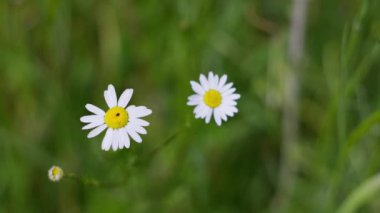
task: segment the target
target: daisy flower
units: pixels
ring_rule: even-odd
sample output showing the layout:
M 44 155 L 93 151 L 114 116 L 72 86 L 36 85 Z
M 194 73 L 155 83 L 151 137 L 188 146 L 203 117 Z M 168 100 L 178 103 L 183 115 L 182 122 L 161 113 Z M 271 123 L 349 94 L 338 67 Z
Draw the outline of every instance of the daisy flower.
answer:
M 64 173 L 61 167 L 56 166 L 52 166 L 48 171 L 48 176 L 51 181 L 56 182 L 61 181 L 59 180 L 63 177 Z
M 106 112 L 99 108 L 91 104 L 85 104 L 86 109 L 95 114 L 81 117 L 80 121 L 87 124 L 82 128 L 83 130 L 92 129 L 89 133 L 87 137 L 92 138 L 98 135 L 102 132 L 107 129 L 102 142 L 102 150 L 108 151 L 111 147 L 115 152 L 117 149 L 130 148 L 130 138 L 139 143 L 143 142 L 139 134 L 146 134 L 147 132 L 144 127 L 149 126 L 149 123 L 141 118 L 151 114 L 153 112 L 144 106 L 136 106 L 132 105 L 127 107 L 133 93 L 133 89 L 126 89 L 117 101 L 117 96 L 113 85 L 108 85 L 108 89 L 104 91 L 105 100 L 109 108 Z
M 213 116 L 216 123 L 219 127 L 222 123 L 222 121 L 227 121 L 228 116 L 232 117 L 232 116 L 239 111 L 236 107 L 237 103 L 236 101 L 240 98 L 240 94 L 234 93 L 236 89 L 232 87 L 234 83 L 227 83 L 227 76 L 225 75 L 219 78 L 219 76 L 210 72 L 208 74 L 208 78 L 202 74 L 200 76 L 200 84 L 194 81 L 190 81 L 193 90 L 196 94 L 189 96 L 188 99 L 187 105 L 191 106 L 195 106 L 194 111 L 195 117 L 205 119 L 206 123 L 209 123 L 212 116 Z

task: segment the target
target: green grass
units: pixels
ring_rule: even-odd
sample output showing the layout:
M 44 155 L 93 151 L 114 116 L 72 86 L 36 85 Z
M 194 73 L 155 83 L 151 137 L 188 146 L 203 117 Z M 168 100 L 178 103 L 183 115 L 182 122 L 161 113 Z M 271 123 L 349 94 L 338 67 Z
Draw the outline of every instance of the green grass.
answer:
M 380 2 L 376 0 L 333 0 L 310 1 L 308 15 L 304 61 L 300 76 L 300 133 L 295 162 L 298 166 L 293 193 L 288 195 L 288 210 L 272 205 L 278 185 L 281 154 L 284 75 L 289 66 L 287 51 L 292 1 L 257 0 L 131 1 L 115 0 L 111 1 L 3 0 L 0 6 L 0 212 L 269 212 L 335 212 L 339 209 L 344 212 L 376 212 L 380 207 L 380 195 L 377 185 L 380 166 L 379 108 L 380 104 Z M 126 88 L 134 88 L 132 104 L 149 106 L 154 113 L 146 119 L 151 123 L 142 144 L 132 143 L 131 148 L 127 150 L 105 152 L 101 150 L 102 136 L 88 140 L 79 118 L 87 113 L 84 106 L 89 102 L 104 108 L 103 92 L 109 83 L 114 84 L 119 95 Z M 198 79 L 199 74 L 210 70 L 227 75 L 242 96 L 238 103 L 239 113 L 220 127 L 194 118 L 191 107 L 186 106 L 187 97 L 192 93 L 189 81 Z M 48 180 L 47 171 L 51 165 L 61 165 L 65 172 L 78 174 L 81 179 L 67 178 L 55 184 Z

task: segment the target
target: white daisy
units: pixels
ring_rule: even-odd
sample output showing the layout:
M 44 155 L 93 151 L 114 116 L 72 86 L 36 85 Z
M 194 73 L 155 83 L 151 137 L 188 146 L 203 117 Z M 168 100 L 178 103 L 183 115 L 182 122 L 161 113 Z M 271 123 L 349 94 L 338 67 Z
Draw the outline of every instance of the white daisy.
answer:
M 207 79 L 202 73 L 200 76 L 200 84 L 194 81 L 190 82 L 193 90 L 196 94 L 189 96 L 187 104 L 190 106 L 195 106 L 194 111 L 195 117 L 205 119 L 206 123 L 209 123 L 213 114 L 216 123 L 220 126 L 222 124 L 222 120 L 227 121 L 227 116 L 233 117 L 232 116 L 239 111 L 236 107 L 237 103 L 236 101 L 240 98 L 240 94 L 234 93 L 236 89 L 232 87 L 233 83 L 226 83 L 227 79 L 226 74 L 219 78 L 219 76 L 209 71 Z
M 118 101 L 115 90 L 114 85 L 108 85 L 108 89 L 104 91 L 104 97 L 109 108 L 107 112 L 105 112 L 101 109 L 91 104 L 86 104 L 86 109 L 95 114 L 81 117 L 80 121 L 87 124 L 82 128 L 83 130 L 90 129 L 94 129 L 88 134 L 88 138 L 92 138 L 98 135 L 106 129 L 107 129 L 102 142 L 102 150 L 108 151 L 111 147 L 115 152 L 117 149 L 130 148 L 130 136 L 135 142 L 141 143 L 142 139 L 139 134 L 146 134 L 147 132 L 144 127 L 149 126 L 149 123 L 141 118 L 151 114 L 153 112 L 144 106 L 136 106 L 132 105 L 127 107 L 133 93 L 133 89 L 127 89 L 123 92 Z
M 51 181 L 56 182 L 61 181 L 59 180 L 63 177 L 64 173 L 61 167 L 56 166 L 52 166 L 49 170 L 48 172 L 48 176 Z

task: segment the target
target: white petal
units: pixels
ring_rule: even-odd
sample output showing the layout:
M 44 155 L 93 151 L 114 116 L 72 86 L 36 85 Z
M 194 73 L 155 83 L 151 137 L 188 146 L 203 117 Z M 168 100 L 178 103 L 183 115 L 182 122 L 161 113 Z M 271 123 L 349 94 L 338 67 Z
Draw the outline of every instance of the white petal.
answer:
M 220 116 L 222 120 L 227 121 L 227 116 L 224 110 L 226 108 L 222 107 L 218 107 L 218 108 L 214 110 L 219 112 L 218 113 Z
M 196 110 L 194 110 L 196 114 L 196 118 L 202 118 L 202 119 L 206 117 L 208 112 L 211 111 L 208 109 L 212 109 L 211 108 L 202 103 L 203 104 L 198 105 L 196 108 Z
M 194 81 L 190 81 L 193 91 L 201 95 L 202 95 L 206 92 L 205 91 L 202 87 L 201 85 Z
M 196 101 L 188 101 L 187 104 L 189 106 L 194 106 L 199 104 L 200 102 L 201 101 L 194 102 Z
M 226 107 L 225 106 L 223 110 L 225 111 L 223 111 L 225 115 L 226 114 L 228 116 L 232 117 L 234 114 L 231 109 L 230 109 Z
M 210 89 L 209 86 L 209 84 L 206 77 L 202 74 L 200 76 L 200 80 L 199 78 L 202 88 L 206 91 Z
M 118 148 L 120 141 L 120 129 L 115 129 L 114 132 L 112 140 L 112 147 L 113 151 L 116 151 Z
M 145 107 L 137 107 L 137 115 L 135 116 L 140 117 L 144 117 L 151 114 L 152 112 L 153 111 Z
M 233 113 L 237 113 L 238 111 L 238 109 L 237 108 L 233 106 L 232 108 L 231 106 L 231 110 Z
M 240 98 L 240 95 L 238 94 L 234 94 L 230 95 L 223 95 L 222 97 L 222 101 L 223 105 L 236 105 L 236 101 Z
M 241 99 L 239 98 L 241 97 L 240 94 L 231 94 L 233 95 L 229 95 L 228 98 L 228 99 L 233 100 Z
M 110 84 L 109 86 L 108 84 L 108 89 L 104 91 L 104 96 L 107 104 L 109 108 L 115 107 L 117 105 L 117 101 L 116 92 L 114 86 Z
M 194 94 L 196 95 L 192 95 L 188 97 L 188 100 L 187 105 L 193 106 L 199 104 L 201 102 L 202 98 L 203 97 L 198 94 Z
M 216 89 L 217 89 L 219 82 L 219 76 L 215 74 L 214 76 L 213 83 L 213 88 Z
M 128 107 L 127 110 L 130 117 L 137 118 L 144 117 L 151 114 L 152 112 L 152 111 L 144 106 L 139 106 L 137 107 L 133 105 L 132 105 Z
M 189 96 L 188 100 L 189 98 L 189 101 L 194 101 L 199 100 L 203 97 L 200 95 L 197 94 Z
M 229 83 L 225 85 L 220 89 L 219 93 L 220 91 L 222 94 L 226 91 L 230 89 L 233 85 L 233 83 Z
M 103 124 L 104 124 L 104 122 L 102 119 L 101 121 L 93 122 L 86 125 L 82 127 L 82 130 L 85 130 L 94 128 Z
M 213 75 L 214 75 L 212 71 L 209 71 L 208 76 L 208 82 L 211 83 L 213 79 Z
M 101 115 L 101 116 L 105 115 L 105 112 L 101 109 L 94 105 L 90 104 L 86 104 L 85 106 L 87 110 L 97 115 Z
M 139 135 L 139 133 L 138 135 L 133 127 L 133 125 L 127 125 L 127 127 L 126 128 L 129 135 L 130 137 L 131 135 L 132 139 L 139 143 L 143 142 L 142 141 L 142 139 Z
M 219 90 L 223 87 L 227 80 L 227 75 L 224 75 L 220 78 L 217 89 Z
M 121 143 L 119 144 L 119 148 L 122 149 L 123 147 L 128 148 L 130 147 L 130 141 L 129 137 L 127 133 L 126 127 L 122 129 L 120 133 L 122 136 L 122 143 Z M 122 144 L 122 147 L 121 145 Z
M 86 123 L 102 122 L 104 121 L 104 117 L 103 116 L 95 115 L 89 115 L 85 116 L 82 116 L 80 119 L 81 122 Z
M 201 114 L 204 113 L 202 112 L 206 110 L 206 106 L 204 104 L 200 104 L 196 106 L 193 111 L 195 115 L 195 118 L 200 118 L 202 117 Z
M 141 134 L 145 134 L 143 135 L 147 134 L 147 133 L 146 129 L 140 126 L 136 125 L 134 125 L 134 127 L 137 133 Z
M 226 114 L 224 113 L 222 113 L 221 116 L 222 120 L 227 121 L 228 118 Z
M 223 94 L 223 97 L 228 96 L 232 94 L 236 91 L 236 88 L 232 88 L 228 90 L 224 92 L 223 92 L 222 96 Z
M 121 131 L 119 131 L 119 135 L 120 139 L 118 144 L 118 148 L 121 149 L 124 147 L 125 136 L 124 129 L 125 128 L 121 129 Z
M 130 146 L 130 139 L 127 133 L 125 133 L 126 135 L 126 141 L 124 143 L 124 147 L 128 149 Z
M 213 114 L 213 109 L 209 108 L 207 113 L 206 118 L 205 120 L 207 124 L 209 123 Z
M 225 105 L 233 106 L 237 105 L 237 102 L 233 100 L 227 98 L 223 98 L 222 104 Z
M 208 74 L 208 78 L 209 86 L 211 89 L 215 89 L 216 85 L 215 86 L 214 76 L 213 72 L 210 71 Z
M 110 108 L 114 107 L 112 105 L 111 99 L 110 99 L 108 90 L 105 90 L 104 93 L 104 97 L 108 107 Z
M 118 104 L 118 106 L 125 108 L 129 102 L 131 98 L 133 93 L 133 89 L 126 89 L 122 94 L 119 99 Z
M 213 109 L 209 107 L 206 106 L 203 112 L 202 111 L 201 117 L 202 119 L 207 118 L 208 115 L 210 115 L 211 117 Z
M 221 118 L 219 112 L 219 111 L 214 110 L 214 119 L 217 125 L 220 126 L 222 122 L 221 123 Z
M 200 113 L 200 118 L 204 119 L 207 115 L 209 111 L 209 109 L 212 109 L 209 107 L 205 107 Z
M 200 104 L 196 106 L 193 111 L 194 113 L 194 114 L 198 115 L 202 110 L 203 108 L 204 107 Z
M 231 117 L 233 116 L 233 114 L 238 112 L 238 109 L 234 106 L 225 106 L 224 105 L 223 110 L 225 113 L 226 114 Z
M 87 137 L 90 138 L 92 138 L 98 135 L 107 128 L 106 124 L 104 124 L 102 125 L 97 127 L 90 132 Z
M 208 79 L 210 89 L 217 89 L 218 81 L 219 78 L 218 75 L 215 74 L 214 76 L 213 72 L 209 72 Z
M 102 142 L 102 150 L 108 151 L 110 149 L 112 142 L 113 135 L 114 131 L 112 128 L 108 128 Z
M 136 118 L 132 119 L 129 121 L 132 122 L 136 124 L 136 125 L 143 126 L 149 126 L 150 124 L 150 123 L 144 120 Z

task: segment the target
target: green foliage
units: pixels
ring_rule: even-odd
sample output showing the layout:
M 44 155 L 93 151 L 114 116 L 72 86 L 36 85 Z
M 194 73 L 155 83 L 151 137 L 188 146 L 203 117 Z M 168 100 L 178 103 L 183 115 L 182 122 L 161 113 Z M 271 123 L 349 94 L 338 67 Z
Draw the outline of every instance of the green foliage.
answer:
M 272 203 L 278 185 L 281 147 L 284 73 L 289 69 L 287 52 L 291 1 L 255 0 L 131 1 L 114 0 L 110 1 L 5 0 L 0 3 L 0 212 L 269 212 L 335 212 L 340 208 L 341 212 L 377 212 L 380 207 L 378 176 L 380 165 L 379 145 L 380 67 L 380 2 L 375 0 L 332 0 L 309 1 L 304 63 L 300 76 L 300 128 L 299 155 L 295 156 L 299 169 L 296 175 L 294 192 L 289 195 L 289 210 L 280 209 Z M 101 137 L 88 140 L 78 118 L 86 114 L 85 103 L 92 103 L 104 108 L 103 91 L 109 83 L 114 84 L 119 95 L 126 88 L 134 88 L 132 104 L 149 106 L 154 112 L 146 119 L 151 123 L 142 144 L 132 143 L 129 150 L 105 152 L 101 150 Z M 242 96 L 238 102 L 239 114 L 220 127 L 194 118 L 191 107 L 186 106 L 187 97 L 192 93 L 189 81 L 210 70 L 227 75 Z M 51 165 L 60 165 L 69 177 L 58 183 L 49 182 L 47 172 Z

